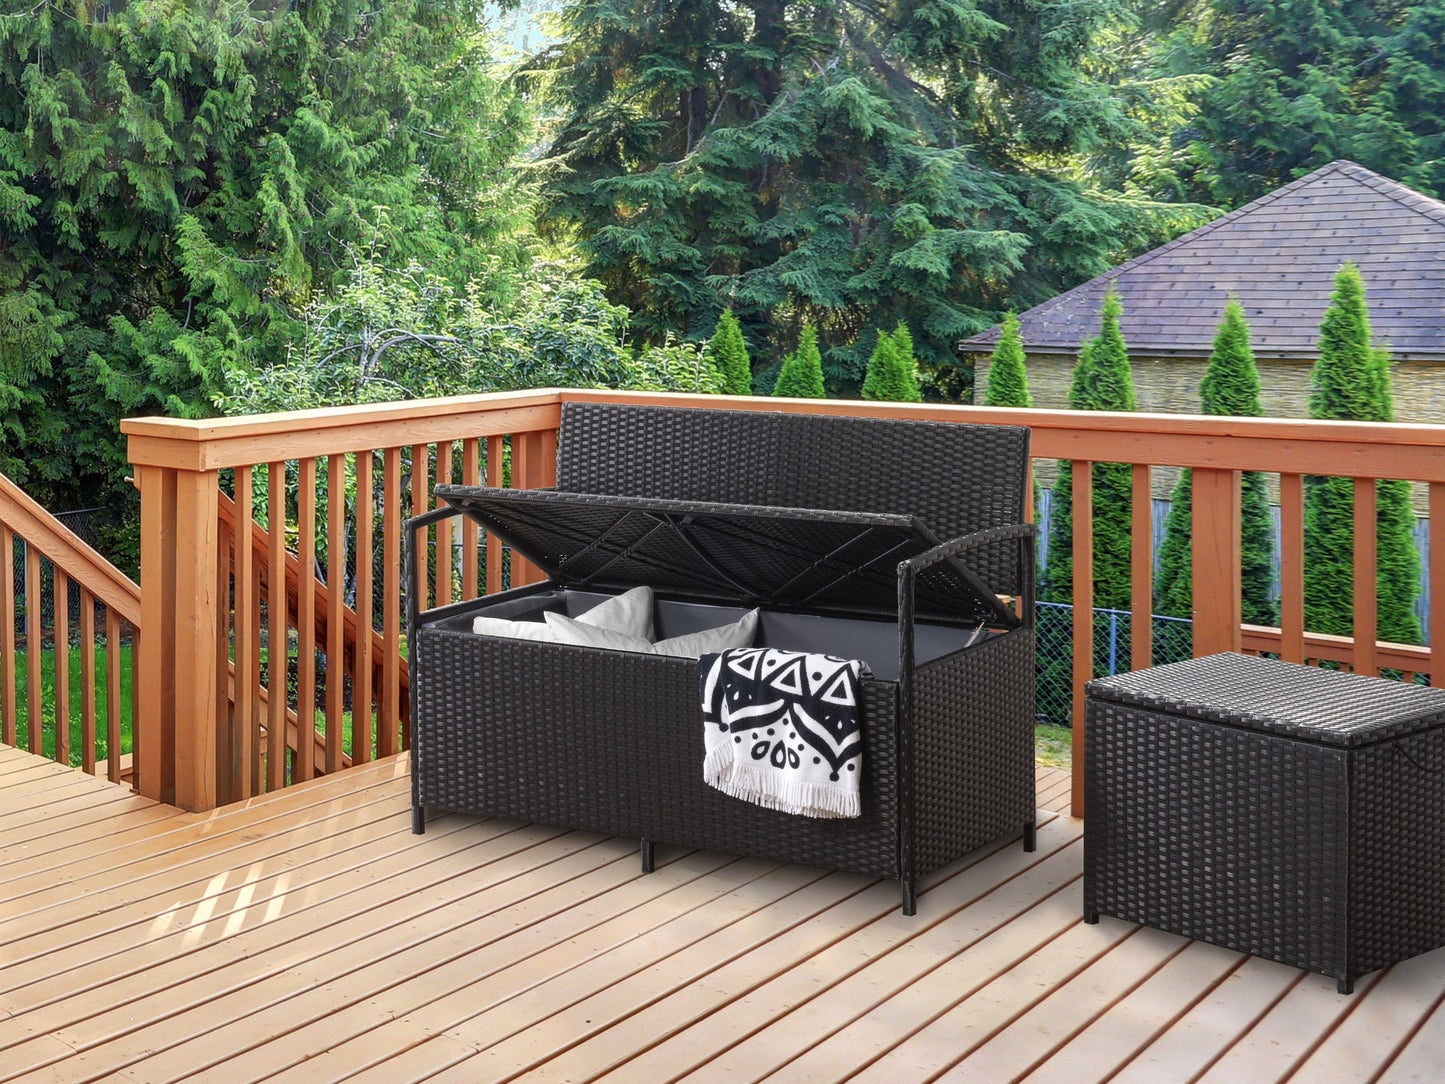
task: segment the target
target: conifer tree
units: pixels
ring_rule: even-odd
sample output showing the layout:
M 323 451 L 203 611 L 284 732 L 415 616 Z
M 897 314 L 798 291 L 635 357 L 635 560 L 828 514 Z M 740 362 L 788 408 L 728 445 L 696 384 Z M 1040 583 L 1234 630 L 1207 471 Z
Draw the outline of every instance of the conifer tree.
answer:
M 1127 463 L 1095 463 L 1092 469 L 1094 606 L 1121 609 L 1129 607 L 1131 587 L 1130 562 L 1132 471 Z M 1123 309 L 1119 296 L 1111 289 L 1103 301 L 1100 333 L 1085 344 L 1073 376 L 1069 400 L 1071 410 L 1132 411 L 1138 409 L 1126 346 L 1120 325 Z M 1048 554 L 1042 597 L 1049 601 L 1073 602 L 1072 463 L 1060 460 L 1058 477 L 1054 488 Z
M 1229 300 L 1215 338 L 1209 365 L 1201 382 L 1201 412 L 1208 415 L 1261 417 L 1260 386 L 1244 310 L 1237 300 Z M 1241 475 L 1241 573 L 1243 621 L 1254 624 L 1273 625 L 1278 616 L 1271 594 L 1273 558 L 1273 534 L 1266 479 L 1263 473 L 1246 471 Z M 1156 585 L 1157 613 L 1184 618 L 1192 616 L 1192 472 L 1186 467 L 1174 488 L 1159 555 L 1160 569 Z
M 751 362 L 739 323 L 730 308 L 722 312 L 709 347 L 709 356 L 719 376 L 719 390 L 722 394 L 735 395 L 752 395 Z
M 826 343 L 829 382 L 855 385 L 862 379 L 873 331 L 908 323 L 923 367 L 956 368 L 955 342 L 988 327 L 1003 304 L 1033 305 L 1116 264 L 1120 238 L 1142 245 L 1179 225 L 1178 207 L 1086 189 L 1076 180 L 1075 157 L 1142 134 L 1123 98 L 1149 98 L 1152 85 L 1102 87 L 1090 69 L 1091 38 L 1120 15 L 1115 0 L 977 6 L 957 0 L 864 3 L 853 0 L 670 0 L 570 0 L 561 12 L 567 40 L 536 63 L 556 73 L 548 86 L 560 120 L 542 168 L 543 225 L 553 236 L 579 239 L 588 273 L 606 283 L 611 299 L 636 311 L 635 328 L 652 337 L 712 326 L 722 297 L 730 298 L 750 342 L 779 341 L 797 312 L 821 327 L 848 329 L 848 340 Z
M 117 420 L 131 414 L 201 415 L 211 411 L 229 364 L 280 358 L 300 334 L 294 314 L 350 266 L 349 246 L 366 244 L 386 208 L 388 253 L 401 265 L 414 258 L 460 282 L 521 258 L 510 241 L 518 210 L 502 166 L 527 138 L 519 100 L 494 74 L 473 0 L 299 3 L 54 0 L 0 18 L 0 359 L 24 359 L 0 366 L 0 466 L 50 502 L 133 498 Z
M 1004 318 L 1001 335 L 991 356 L 984 405 L 994 406 L 1033 407 L 1033 401 L 1028 386 L 1025 355 L 1022 343 L 1019 318 L 1010 311 Z
M 922 400 L 910 335 L 905 325 L 900 325 L 892 335 L 880 331 L 874 351 L 869 360 L 867 374 L 860 392 L 863 399 L 903 402 L 921 402 Z
M 1357 268 L 1348 262 L 1336 276 L 1334 292 L 1321 324 L 1318 357 L 1312 376 L 1310 416 L 1316 418 L 1380 421 L 1393 420 L 1388 353 L 1372 346 L 1364 284 Z M 1347 636 L 1353 634 L 1353 480 L 1347 477 L 1307 476 L 1305 480 L 1305 619 L 1310 631 Z M 1413 542 L 1414 515 L 1411 509 L 1408 481 L 1385 480 L 1377 482 L 1377 627 L 1379 639 L 1411 644 L 1421 642 L 1421 628 L 1413 607 L 1419 589 L 1420 561 Z
M 815 327 L 805 323 L 802 328 L 796 350 L 785 358 L 772 393 L 775 396 L 797 398 L 826 398 L 821 359 Z

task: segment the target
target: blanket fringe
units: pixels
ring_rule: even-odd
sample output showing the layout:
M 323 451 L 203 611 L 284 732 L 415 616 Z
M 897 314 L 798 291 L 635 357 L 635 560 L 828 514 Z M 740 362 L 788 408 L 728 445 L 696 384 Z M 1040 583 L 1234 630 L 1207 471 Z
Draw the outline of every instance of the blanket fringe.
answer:
M 733 762 L 726 748 L 709 752 L 704 763 L 704 782 L 734 797 L 777 811 L 821 818 L 855 818 L 861 815 L 860 797 L 857 791 L 838 784 L 808 782 L 795 779 L 779 780 L 775 773 L 760 773 L 745 765 Z

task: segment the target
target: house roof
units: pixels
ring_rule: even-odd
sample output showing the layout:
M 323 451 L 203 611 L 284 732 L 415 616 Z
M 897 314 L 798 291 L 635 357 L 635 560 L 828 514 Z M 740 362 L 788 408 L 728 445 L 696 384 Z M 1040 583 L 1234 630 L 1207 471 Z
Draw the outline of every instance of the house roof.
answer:
M 1019 315 L 1027 351 L 1076 353 L 1084 340 L 1098 333 L 1102 299 L 1110 284 L 1117 284 L 1124 307 L 1123 330 L 1132 354 L 1208 356 L 1227 297 L 1234 295 L 1246 308 L 1258 357 L 1313 358 L 1317 352 L 1318 329 L 1340 265 L 1353 259 L 1364 277 L 1375 341 L 1400 358 L 1445 361 L 1445 204 L 1351 162 L 1337 161 Z M 997 327 L 959 344 L 962 350 L 991 349 L 1000 334 Z

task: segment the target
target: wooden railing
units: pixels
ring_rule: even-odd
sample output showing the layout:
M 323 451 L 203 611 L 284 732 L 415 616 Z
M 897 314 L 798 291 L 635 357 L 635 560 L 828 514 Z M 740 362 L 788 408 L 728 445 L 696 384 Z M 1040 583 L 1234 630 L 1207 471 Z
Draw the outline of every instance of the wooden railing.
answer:
M 0 474 L 0 741 L 96 773 L 100 767 L 111 781 L 120 782 L 132 759 L 122 753 L 122 718 L 134 705 L 125 701 L 122 678 L 131 672 L 135 658 L 126 659 L 126 648 L 136 643 L 141 608 L 139 587 L 5 477 Z M 17 539 L 22 543 L 23 587 L 17 592 Z M 23 602 L 23 621 L 17 626 L 17 604 Z M 24 667 L 23 706 L 19 675 Z M 131 680 L 132 697 L 139 684 Z M 72 602 L 77 612 L 72 623 Z
M 1429 648 L 1377 642 L 1375 623 L 1373 479 L 1394 478 L 1426 483 L 1433 523 L 1445 523 L 1445 426 L 1254 419 L 612 392 L 545 390 L 198 422 L 140 418 L 123 423 L 143 494 L 142 583 L 146 583 L 138 771 L 142 791 L 193 809 L 342 766 L 405 747 L 399 602 L 400 524 L 405 516 L 432 506 L 435 479 L 527 486 L 549 485 L 561 402 L 575 399 L 1015 424 L 1031 426 L 1034 459 L 1073 461 L 1074 643 L 1092 643 L 1092 463 L 1123 462 L 1133 466 L 1133 663 L 1150 664 L 1151 473 L 1158 467 L 1193 467 L 1193 583 L 1209 587 L 1194 592 L 1193 651 L 1268 651 L 1294 661 L 1333 660 L 1361 672 L 1404 669 L 1445 685 L 1445 663 L 1434 665 L 1434 650 L 1445 650 L 1445 588 L 1432 592 Z M 1303 477 L 1310 473 L 1356 478 L 1354 638 L 1306 633 L 1303 598 Z M 1240 619 L 1239 474 L 1246 469 L 1278 474 L 1283 526 L 1281 628 L 1243 626 Z M 425 591 L 436 603 L 498 589 L 536 576 L 464 524 L 458 541 L 444 523 L 437 528 Z M 269 699 L 266 713 L 246 690 L 276 689 L 260 643 L 272 644 L 269 585 L 281 583 L 295 560 L 297 588 L 286 605 L 285 625 L 294 630 L 296 683 L 304 695 Z M 251 495 L 252 485 L 278 477 L 285 468 L 300 488 L 292 505 L 274 485 L 262 510 Z M 1091 651 L 1074 655 L 1074 712 L 1082 714 L 1082 684 L 1093 675 Z M 297 714 L 290 757 L 275 721 L 288 706 Z M 1431 582 L 1445 585 L 1444 541 L 1431 547 Z M 283 548 L 272 545 L 269 524 L 290 520 L 296 529 Z M 347 581 L 346 552 L 360 554 L 346 592 L 328 588 Z M 225 695 L 230 667 L 238 674 L 234 710 Z M 235 513 L 223 517 L 223 487 L 235 496 Z M 315 734 L 313 756 L 295 754 Z M 345 489 L 351 505 L 325 498 Z M 342 537 L 350 549 L 320 544 Z

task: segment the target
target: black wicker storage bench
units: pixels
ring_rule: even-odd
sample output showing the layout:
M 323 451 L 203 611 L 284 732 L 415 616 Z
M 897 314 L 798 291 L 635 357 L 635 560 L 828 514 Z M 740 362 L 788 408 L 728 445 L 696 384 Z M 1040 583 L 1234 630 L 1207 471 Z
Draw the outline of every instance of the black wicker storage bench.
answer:
M 414 829 L 422 832 L 427 808 L 504 816 L 641 839 L 644 869 L 657 841 L 899 879 L 905 913 L 914 913 L 914 880 L 983 845 L 1020 830 L 1031 850 L 1034 819 L 1033 527 L 1023 523 L 1029 431 L 1014 427 L 567 402 L 561 414 L 555 490 L 437 486 L 450 507 L 409 521 L 407 586 L 414 600 L 417 529 L 449 514 L 465 513 L 547 573 L 548 581 L 419 613 L 409 601 Z M 697 659 L 475 633 L 477 615 L 538 622 L 549 609 L 574 617 L 638 584 L 653 588 L 656 636 L 672 637 L 730 622 L 758 608 L 757 646 L 824 652 L 869 663 L 859 694 L 863 739 L 860 818 L 819 820 L 762 808 L 706 786 Z M 1020 597 L 1024 621 L 998 597 Z
M 1084 917 L 1092 923 L 1105 913 L 1331 976 L 1349 994 L 1357 977 L 1445 944 L 1445 690 L 1235 654 L 1221 654 L 1092 681 L 1086 687 Z

